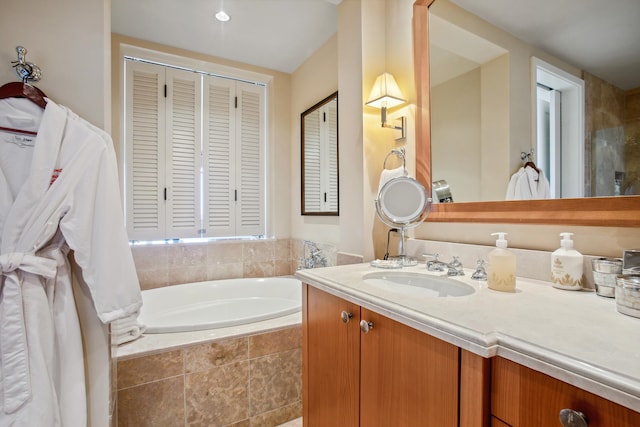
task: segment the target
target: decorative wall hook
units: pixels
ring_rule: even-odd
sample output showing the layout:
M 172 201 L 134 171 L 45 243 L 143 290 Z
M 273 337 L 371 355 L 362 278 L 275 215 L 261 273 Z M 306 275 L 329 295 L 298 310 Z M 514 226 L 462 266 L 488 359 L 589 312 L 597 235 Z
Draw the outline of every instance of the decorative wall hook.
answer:
M 27 62 L 26 59 L 27 49 L 21 46 L 17 46 L 16 48 L 18 60 L 16 61 L 12 61 L 13 66 L 19 78 L 25 83 L 29 81 L 39 81 L 42 76 L 42 71 L 35 63 Z
M 533 158 L 534 150 L 532 149 L 531 148 L 529 153 L 528 153 L 524 151 L 521 152 L 520 157 L 523 162 L 526 161 L 533 161 Z

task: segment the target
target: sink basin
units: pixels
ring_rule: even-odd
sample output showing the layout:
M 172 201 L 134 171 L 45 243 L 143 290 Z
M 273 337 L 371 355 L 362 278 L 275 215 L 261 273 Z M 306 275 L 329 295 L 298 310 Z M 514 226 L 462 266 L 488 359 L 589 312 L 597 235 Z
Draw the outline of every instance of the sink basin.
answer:
M 444 297 L 456 297 L 470 295 L 476 291 L 473 287 L 458 280 L 447 277 L 441 277 L 409 272 L 396 271 L 392 272 L 376 272 L 367 274 L 362 278 L 366 284 L 385 290 L 392 290 L 397 293 L 409 296 Z

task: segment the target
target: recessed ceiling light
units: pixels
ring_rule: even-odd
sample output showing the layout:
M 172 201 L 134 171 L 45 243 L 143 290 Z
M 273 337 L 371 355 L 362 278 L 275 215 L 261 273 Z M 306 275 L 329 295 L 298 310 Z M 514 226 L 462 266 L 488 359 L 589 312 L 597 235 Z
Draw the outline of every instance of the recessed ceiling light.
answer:
M 223 11 L 219 11 L 215 16 L 218 21 L 222 22 L 226 22 L 230 20 L 230 16 L 225 12 Z

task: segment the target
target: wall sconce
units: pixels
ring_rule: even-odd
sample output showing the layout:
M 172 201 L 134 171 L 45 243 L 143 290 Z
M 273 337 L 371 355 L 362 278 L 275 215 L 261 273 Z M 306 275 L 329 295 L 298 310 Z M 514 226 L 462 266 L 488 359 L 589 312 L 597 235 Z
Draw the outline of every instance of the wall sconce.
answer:
M 386 119 L 387 109 L 406 103 L 393 75 L 386 72 L 377 77 L 372 89 L 366 105 L 381 109 L 381 119 L 382 127 L 389 128 L 401 131 L 401 136 L 395 140 L 400 140 L 405 138 L 406 117 L 402 116 L 394 120 L 395 124 L 388 124 Z

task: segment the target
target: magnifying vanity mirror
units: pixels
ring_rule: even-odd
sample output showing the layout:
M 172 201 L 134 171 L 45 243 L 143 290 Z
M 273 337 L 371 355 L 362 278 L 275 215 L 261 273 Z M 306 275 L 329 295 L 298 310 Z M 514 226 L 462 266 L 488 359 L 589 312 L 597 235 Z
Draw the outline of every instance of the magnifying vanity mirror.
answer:
M 431 201 L 424 186 L 414 179 L 407 176 L 401 176 L 392 179 L 385 183 L 382 187 L 375 202 L 376 212 L 381 221 L 390 227 L 399 229 L 400 235 L 400 245 L 398 257 L 398 261 L 403 265 L 413 265 L 418 264 L 416 260 L 405 255 L 404 245 L 405 235 L 405 230 L 415 227 L 420 224 L 426 219 L 431 205 Z
M 638 194 L 640 179 L 640 116 L 625 127 L 625 113 L 607 111 L 604 97 L 618 96 L 614 103 L 634 102 L 640 106 L 640 85 L 618 90 L 612 85 L 564 59 L 559 59 L 545 49 L 526 43 L 503 30 L 504 23 L 490 23 L 462 8 L 474 3 L 463 0 L 417 0 L 414 4 L 414 57 L 417 99 L 416 118 L 416 177 L 426 186 L 437 180 L 447 179 L 456 202 L 433 205 L 428 221 L 640 226 L 640 198 Z M 557 191 L 552 200 L 529 200 L 505 201 L 506 190 L 511 176 L 524 164 L 523 158 L 535 161 L 548 177 L 553 174 L 537 142 L 537 134 L 544 130 L 537 117 L 536 84 L 531 80 L 538 70 L 534 64 L 550 64 L 550 68 L 581 79 L 585 85 L 585 94 L 578 107 L 583 109 L 584 118 L 576 123 L 578 133 L 570 138 L 581 144 L 571 152 L 559 152 L 556 181 L 562 177 L 574 190 Z M 597 15 L 597 10 L 583 6 L 575 20 L 564 20 L 563 32 L 570 31 L 577 20 L 588 20 Z M 465 95 L 466 109 L 451 104 Z M 483 111 L 469 106 L 491 104 Z M 582 49 L 580 40 L 573 40 L 576 49 Z M 488 120 L 498 127 L 484 126 Z M 597 49 L 592 43 L 584 49 Z M 569 136 L 561 135 L 567 145 Z M 615 145 L 624 147 L 614 153 Z M 456 47 L 454 40 L 462 40 Z M 607 121 L 615 113 L 616 119 Z M 468 129 L 468 134 L 457 133 Z
M 392 227 L 408 227 L 416 225 L 426 216 L 428 204 L 428 199 L 425 187 L 411 177 L 397 177 L 386 183 L 382 188 L 376 200 L 376 209 L 379 216 L 384 223 Z
M 305 111 L 301 115 L 301 160 L 302 176 L 301 191 L 302 215 L 316 215 L 335 216 L 339 215 L 338 155 L 338 93 L 335 92 Z
M 385 158 L 383 175 L 381 177 L 381 186 L 375 202 L 376 212 L 381 221 L 389 227 L 398 229 L 400 233 L 400 246 L 397 260 L 402 265 L 414 265 L 418 262 L 410 257 L 406 257 L 404 247 L 405 230 L 415 227 L 423 222 L 429 213 L 431 205 L 431 200 L 425 187 L 415 179 L 407 176 L 407 170 L 405 166 L 405 149 L 394 149 Z M 392 155 L 398 156 L 403 163 L 402 167 L 391 171 L 386 170 L 386 161 Z M 385 171 L 390 172 L 390 178 L 383 178 Z M 393 177 L 396 170 L 401 171 L 401 175 Z

